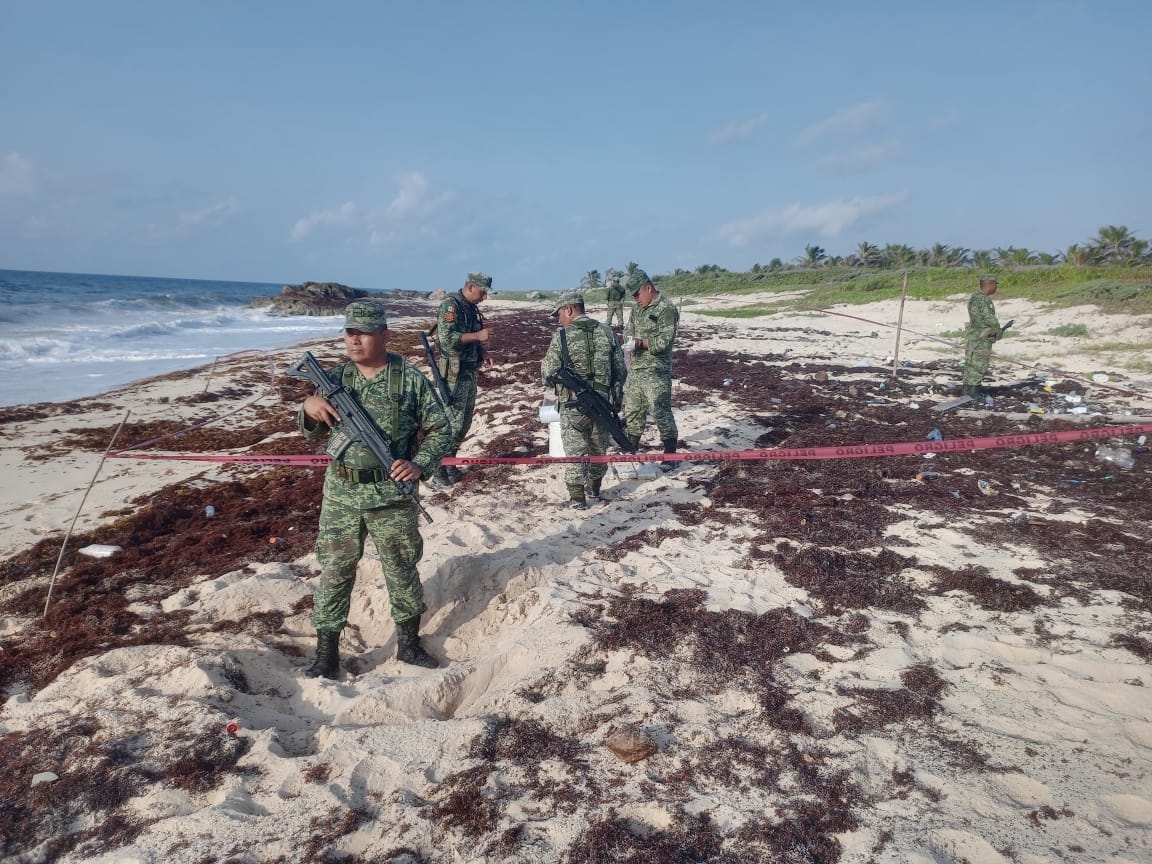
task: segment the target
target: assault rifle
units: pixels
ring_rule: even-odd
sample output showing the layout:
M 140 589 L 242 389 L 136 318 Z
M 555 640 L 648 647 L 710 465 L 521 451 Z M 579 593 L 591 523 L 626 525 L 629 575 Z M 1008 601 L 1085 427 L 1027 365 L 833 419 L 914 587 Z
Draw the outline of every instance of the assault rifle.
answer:
M 392 453 L 392 442 L 376 425 L 357 400 L 355 394 L 344 386 L 334 384 L 311 352 L 306 352 L 301 360 L 288 371 L 289 375 L 311 381 L 316 387 L 319 393 L 328 400 L 340 415 L 339 429 L 352 441 L 364 444 L 380 463 L 384 474 L 389 475 L 395 458 Z M 414 481 L 392 481 L 401 492 L 407 495 L 430 523 L 432 519 L 419 500 Z
M 453 405 L 453 396 L 439 368 L 425 332 L 421 329 L 420 337 L 425 353 L 426 359 L 431 371 L 434 384 L 441 398 L 442 405 L 446 411 Z
M 565 403 L 565 407 L 578 407 L 600 429 L 607 432 L 625 453 L 635 453 L 637 448 L 629 438 L 621 425 L 616 411 L 606 397 L 583 380 L 572 367 L 567 347 L 566 332 L 561 328 L 561 366 L 547 379 L 547 383 L 554 386 L 558 385 L 570 391 L 575 398 Z

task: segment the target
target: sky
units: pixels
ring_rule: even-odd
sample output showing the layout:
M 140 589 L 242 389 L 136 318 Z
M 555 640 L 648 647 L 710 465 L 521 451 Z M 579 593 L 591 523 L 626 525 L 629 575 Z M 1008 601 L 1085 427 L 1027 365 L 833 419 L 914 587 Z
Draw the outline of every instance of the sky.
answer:
M 371 290 L 458 288 L 472 269 L 490 273 L 497 291 L 574 288 L 587 273 L 635 262 L 653 274 L 714 264 L 733 270 L 801 257 L 808 243 L 845 256 L 862 241 L 927 247 L 937 242 L 973 249 L 1013 246 L 1055 253 L 1113 223 L 1152 239 L 1152 4 L 1142 0 L 1032 0 L 660 2 L 367 2 L 84 0 L 0 0 L 0 268 L 268 282 L 334 281 Z

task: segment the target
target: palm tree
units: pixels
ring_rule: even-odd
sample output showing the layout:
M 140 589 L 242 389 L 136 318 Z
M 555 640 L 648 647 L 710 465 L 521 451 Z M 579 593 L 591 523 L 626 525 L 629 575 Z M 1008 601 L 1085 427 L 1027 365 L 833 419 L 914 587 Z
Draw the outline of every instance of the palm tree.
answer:
M 1095 247 L 1100 250 L 1102 258 L 1107 261 L 1119 262 L 1128 260 L 1132 255 L 1132 246 L 1136 239 L 1126 226 L 1116 226 L 1108 225 L 1100 228 L 1097 236 L 1092 242 Z
M 947 244 L 939 243 L 935 243 L 929 252 L 928 263 L 931 266 L 943 267 L 948 265 L 951 249 Z
M 947 266 L 958 267 L 967 266 L 970 262 L 970 250 L 963 247 L 952 247 L 949 251 L 946 259 Z
M 586 290 L 593 290 L 601 286 L 600 275 L 599 271 L 594 269 L 587 273 L 580 283 L 580 287 Z
M 775 257 L 770 260 L 768 265 L 768 269 L 774 271 L 782 269 L 784 265 L 782 261 L 779 257 Z
M 629 276 L 633 275 L 639 268 L 639 266 L 636 262 L 630 261 L 626 266 L 626 271 Z
M 1036 263 L 1036 258 L 1033 252 L 1024 247 L 1012 249 L 1010 257 L 1010 263 L 1019 266 L 1024 266 Z
M 879 267 L 883 262 L 883 257 L 879 248 L 874 244 L 865 241 L 859 243 L 855 254 L 856 259 L 859 265 L 869 267 Z
M 807 244 L 805 247 L 805 255 L 798 260 L 803 266 L 812 268 L 820 266 L 827 258 L 826 251 L 821 247 L 817 245 Z
M 973 264 L 977 269 L 984 270 L 990 269 L 995 263 L 995 253 L 991 250 L 977 250 L 972 253 L 971 259 Z
M 882 256 L 884 264 L 890 267 L 899 268 L 906 268 L 911 266 L 915 263 L 916 257 L 916 251 L 909 246 L 904 244 L 888 244 L 883 248 Z
M 1058 254 L 1046 253 L 1042 252 L 1036 254 L 1036 258 L 1039 263 L 1043 265 L 1053 265 L 1058 263 L 1059 256 Z
M 1011 260 L 1015 252 L 1015 248 L 1011 246 L 1006 247 L 994 247 L 993 252 L 995 256 L 997 263 L 1002 266 L 1006 266 L 1011 263 Z
M 1063 254 L 1065 262 L 1073 266 L 1080 267 L 1093 263 L 1095 252 L 1093 248 L 1076 244 L 1072 244 L 1067 248 Z

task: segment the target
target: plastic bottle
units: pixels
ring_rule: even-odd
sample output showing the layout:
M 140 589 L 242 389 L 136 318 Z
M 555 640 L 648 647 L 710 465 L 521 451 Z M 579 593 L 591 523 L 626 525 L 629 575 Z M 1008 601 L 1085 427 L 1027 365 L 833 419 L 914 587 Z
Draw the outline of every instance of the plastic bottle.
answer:
M 1135 465 L 1135 460 L 1131 450 L 1125 447 L 1102 445 L 1096 451 L 1095 456 L 1098 460 L 1110 462 L 1122 469 L 1131 469 Z
M 214 506 L 209 505 L 205 507 L 204 514 L 206 518 L 210 518 L 214 517 L 216 512 Z

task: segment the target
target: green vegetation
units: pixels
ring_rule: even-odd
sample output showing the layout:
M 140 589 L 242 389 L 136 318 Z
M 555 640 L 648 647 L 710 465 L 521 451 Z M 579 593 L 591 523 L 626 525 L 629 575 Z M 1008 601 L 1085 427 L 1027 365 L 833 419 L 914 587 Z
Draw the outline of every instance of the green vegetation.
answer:
M 752 318 L 776 314 L 782 310 L 777 306 L 772 307 L 761 305 L 751 305 L 747 306 L 735 307 L 723 310 L 702 310 L 697 313 L 705 316 L 729 318 Z
M 774 306 L 821 308 L 839 304 L 860 304 L 900 296 L 905 271 L 841 267 L 821 267 L 817 269 L 787 269 L 753 272 L 710 271 L 704 274 L 682 273 L 652 277 L 661 291 L 674 298 L 726 294 L 735 295 L 764 292 L 781 295 Z M 1147 267 L 1109 266 L 1076 267 L 1071 265 L 1036 266 L 1025 269 L 988 271 L 1001 283 L 996 299 L 1023 298 L 1062 307 L 1092 304 L 1107 312 L 1152 313 L 1152 270 Z M 908 269 L 908 297 L 921 300 L 936 300 L 975 292 L 980 274 L 970 268 L 917 267 Z
M 1065 324 L 1045 330 L 1045 335 L 1060 337 L 1066 337 L 1085 338 L 1090 335 L 1087 327 L 1082 324 Z
M 937 300 L 973 293 L 982 275 L 994 276 L 1000 283 L 997 299 L 1022 298 L 1059 307 L 1094 305 L 1108 313 L 1152 314 L 1152 244 L 1136 237 L 1126 226 L 1101 226 L 1095 238 L 1053 254 L 1012 246 L 975 250 L 939 243 L 923 250 L 892 242 L 883 246 L 863 241 L 847 256 L 831 256 L 821 247 L 810 243 L 790 265 L 775 257 L 766 265 L 756 264 L 746 272 L 734 272 L 714 264 L 701 265 L 692 271 L 677 268 L 672 274 L 652 274 L 653 281 L 662 292 L 684 305 L 712 296 L 770 293 L 778 298 L 706 314 L 731 317 L 749 317 L 839 305 L 861 304 L 900 296 L 905 276 L 910 299 Z M 621 271 L 608 267 L 603 278 L 598 270 L 587 271 L 579 280 L 589 304 L 605 302 L 604 280 Z M 528 292 L 501 293 L 503 299 L 528 300 Z M 1088 335 L 1086 331 L 1054 332 L 1050 335 Z M 631 274 L 639 265 L 629 261 L 622 273 Z

